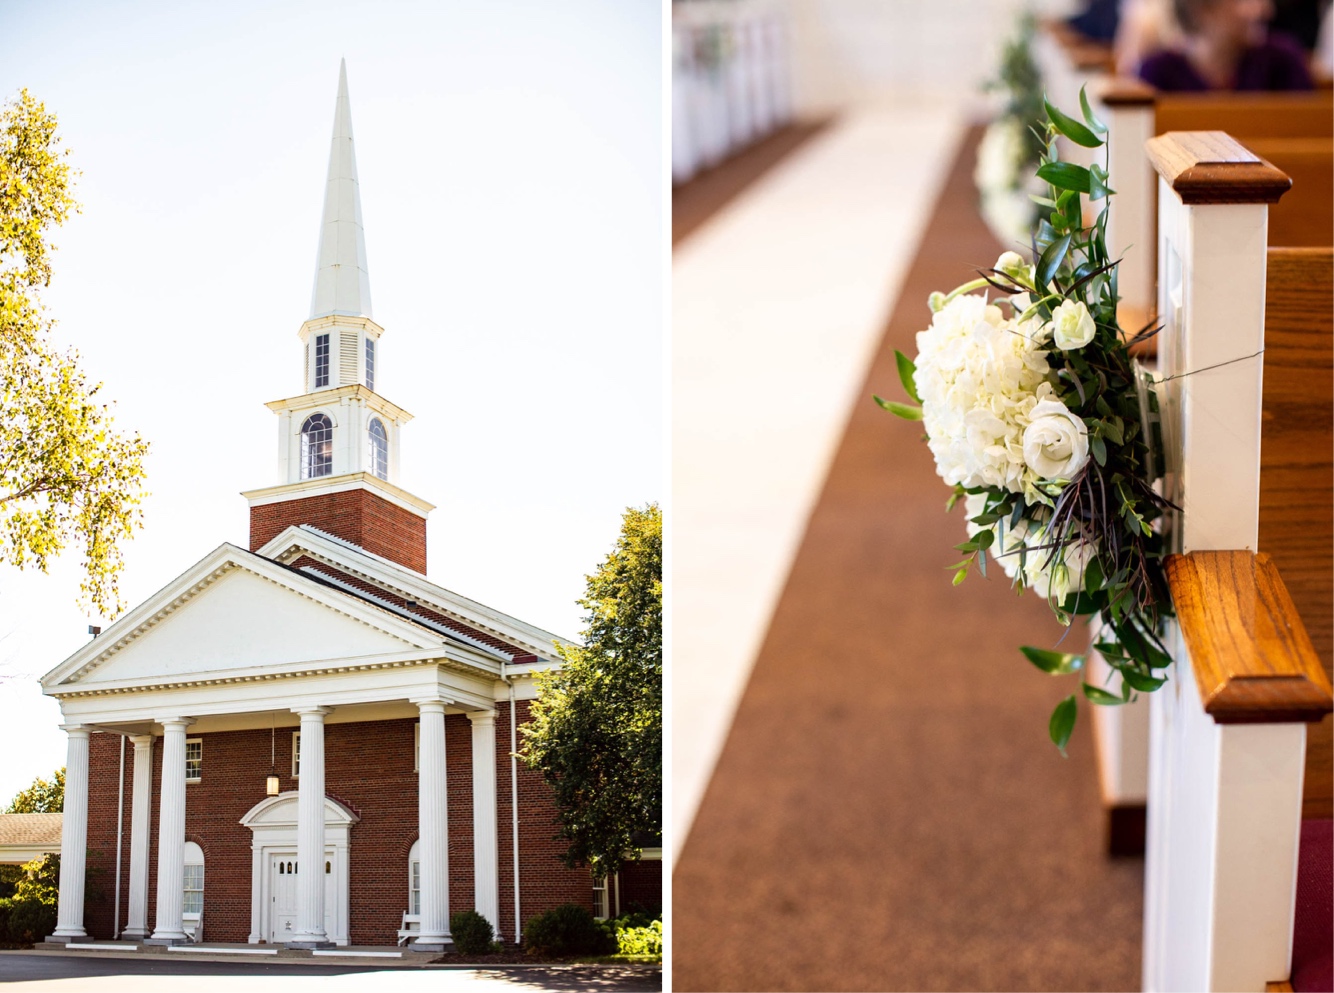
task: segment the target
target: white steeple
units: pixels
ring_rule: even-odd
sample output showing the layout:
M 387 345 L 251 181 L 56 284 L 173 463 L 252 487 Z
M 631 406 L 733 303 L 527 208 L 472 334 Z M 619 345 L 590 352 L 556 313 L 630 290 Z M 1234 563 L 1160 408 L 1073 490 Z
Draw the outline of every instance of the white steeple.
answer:
M 310 319 L 333 315 L 372 317 L 369 280 L 352 130 L 345 61 L 340 59 L 339 82 L 323 213 L 322 217 Z

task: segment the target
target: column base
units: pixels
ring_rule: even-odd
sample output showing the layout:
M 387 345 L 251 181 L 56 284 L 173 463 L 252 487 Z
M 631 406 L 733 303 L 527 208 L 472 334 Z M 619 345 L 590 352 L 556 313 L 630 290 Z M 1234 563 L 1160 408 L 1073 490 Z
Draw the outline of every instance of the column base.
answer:
M 408 947 L 408 950 L 413 952 L 437 954 L 454 951 L 454 944 L 451 937 L 436 938 L 432 937 L 416 938 Z
M 183 932 L 166 932 L 164 933 L 156 933 L 150 938 L 144 938 L 144 945 L 189 945 L 189 936 Z
M 150 932 L 145 928 L 126 928 L 120 933 L 120 940 L 130 940 L 137 941 L 146 939 L 150 936 Z
M 60 944 L 62 945 L 71 942 L 79 942 L 88 940 L 86 933 L 74 934 L 64 934 L 54 933 L 43 939 L 45 943 Z

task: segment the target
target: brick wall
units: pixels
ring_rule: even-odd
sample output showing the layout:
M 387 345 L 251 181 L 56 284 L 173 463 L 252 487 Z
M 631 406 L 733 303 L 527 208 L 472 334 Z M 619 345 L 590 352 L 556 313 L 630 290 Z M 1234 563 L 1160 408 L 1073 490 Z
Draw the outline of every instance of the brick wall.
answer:
M 567 844 L 554 838 L 559 828 L 550 792 L 539 771 L 530 769 L 519 759 L 517 766 L 519 821 L 520 914 L 522 922 L 564 903 L 574 903 L 594 911 L 591 879 L 586 869 L 568 870 L 559 859 Z M 501 909 L 501 928 L 506 942 L 514 941 L 514 872 L 512 820 L 509 703 L 501 702 L 497 707 L 497 782 L 498 818 L 501 840 L 499 854 Z M 516 717 L 520 730 L 517 740 L 519 751 L 523 748 L 522 727 L 529 719 L 529 702 L 517 702 Z
M 408 853 L 417 836 L 417 776 L 414 770 L 414 719 L 325 725 L 326 793 L 361 817 L 349 832 L 350 936 L 352 944 L 393 944 L 408 902 Z M 265 780 L 270 770 L 270 731 L 260 729 L 195 735 L 203 740 L 203 781 L 186 786 L 186 838 L 201 845 L 205 858 L 204 924 L 207 941 L 246 942 L 251 928 L 251 833 L 239 820 L 265 796 Z M 565 846 L 551 839 L 555 832 L 555 804 L 540 775 L 520 765 L 520 855 L 522 920 L 567 901 L 592 908 L 591 883 L 586 869 L 568 869 L 558 859 Z M 85 907 L 85 927 L 94 938 L 112 937 L 119 736 L 94 733 L 90 743 L 88 863 L 93 875 Z M 471 724 L 464 715 L 446 716 L 450 912 L 473 907 Z M 510 805 L 508 704 L 498 706 L 496 743 L 500 901 L 503 938 L 513 941 L 513 889 Z M 120 927 L 127 924 L 130 835 L 133 783 L 133 746 L 127 742 L 122 850 Z M 160 738 L 154 748 L 148 926 L 155 927 L 157 835 L 162 753 Z M 276 766 L 283 792 L 299 788 L 291 773 L 292 729 L 276 733 Z M 527 704 L 519 704 L 520 722 L 527 718 Z
M 662 860 L 643 861 L 624 863 L 619 870 L 619 888 L 620 908 L 623 913 L 636 909 L 651 911 L 662 909 Z
M 250 507 L 250 550 L 257 550 L 289 526 L 307 524 L 351 542 L 368 551 L 382 556 L 422 574 L 426 573 L 426 522 L 424 517 L 403 508 L 363 487 L 341 492 L 302 497 L 297 499 L 254 506 Z

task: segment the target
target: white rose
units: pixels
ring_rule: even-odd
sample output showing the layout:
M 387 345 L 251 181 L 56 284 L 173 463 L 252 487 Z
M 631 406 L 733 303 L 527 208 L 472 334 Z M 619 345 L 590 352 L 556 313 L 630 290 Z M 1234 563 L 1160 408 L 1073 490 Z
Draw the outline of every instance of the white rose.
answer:
M 1035 405 L 1029 415 L 1030 422 L 1024 431 L 1022 444 L 1025 463 L 1042 479 L 1072 479 L 1088 460 L 1089 446 L 1086 428 L 1082 421 L 1059 400 L 1043 399 Z
M 1052 322 L 1054 342 L 1059 349 L 1066 350 L 1081 348 L 1093 341 L 1096 330 L 1096 325 L 1086 306 L 1081 302 L 1065 300 L 1052 313 Z

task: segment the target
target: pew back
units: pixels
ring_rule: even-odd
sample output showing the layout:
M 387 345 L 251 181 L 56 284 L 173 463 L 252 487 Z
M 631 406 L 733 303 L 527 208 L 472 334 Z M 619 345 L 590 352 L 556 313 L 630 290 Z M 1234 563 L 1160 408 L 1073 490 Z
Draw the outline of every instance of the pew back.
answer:
M 1334 677 L 1334 314 L 1334 248 L 1270 249 L 1267 257 L 1258 549 L 1269 554 L 1277 565 L 1327 676 Z M 1334 747 L 1329 720 L 1308 727 L 1303 817 L 1334 817 Z

